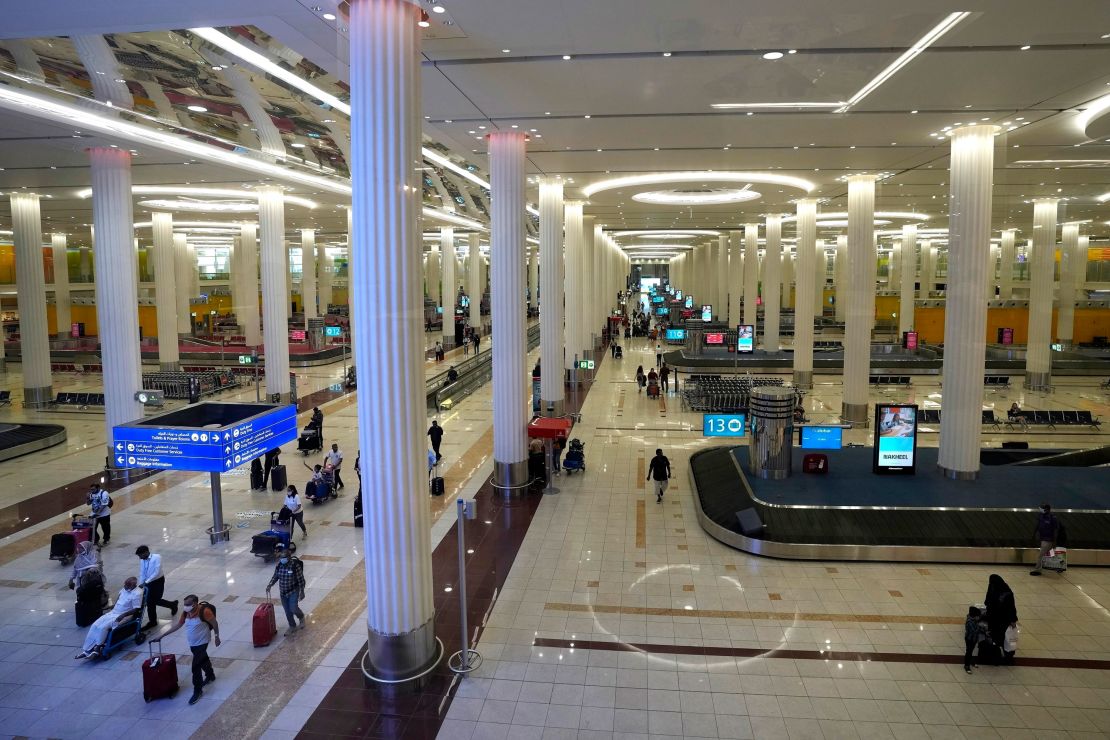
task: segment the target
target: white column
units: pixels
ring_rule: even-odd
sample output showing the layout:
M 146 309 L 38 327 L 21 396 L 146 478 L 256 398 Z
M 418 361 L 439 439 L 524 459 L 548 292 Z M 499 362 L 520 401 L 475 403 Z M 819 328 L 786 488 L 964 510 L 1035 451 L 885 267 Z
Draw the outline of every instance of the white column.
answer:
M 758 223 L 747 223 L 744 229 L 744 261 L 743 265 L 744 277 L 744 291 L 743 324 L 755 326 L 757 322 L 757 303 L 759 287 L 758 278 L 759 267 L 758 250 Z
M 245 342 L 248 347 L 259 347 L 262 343 L 259 301 L 258 268 L 257 226 L 253 223 L 241 225 L 237 249 L 242 252 L 239 262 L 241 269 L 240 274 L 234 279 L 241 284 L 243 300 L 242 306 L 237 308 L 240 323 L 244 329 Z
M 1087 277 L 1087 271 L 1089 260 L 1089 248 L 1090 236 L 1080 236 L 1078 242 L 1077 250 L 1078 254 L 1076 269 L 1074 286 L 1077 300 L 1081 300 L 1086 299 L 1087 295 L 1086 289 Z
M 995 300 L 995 266 L 998 260 L 998 247 L 991 245 L 989 250 L 988 259 L 988 263 L 984 282 L 987 302 Z
M 834 318 L 839 323 L 846 322 L 848 289 L 847 282 L 847 267 L 848 263 L 847 246 L 847 235 L 838 235 L 836 239 L 836 247 L 834 253 L 834 278 L 833 283 L 834 305 Z
M 174 246 L 173 250 L 175 263 L 174 268 L 176 283 L 175 290 L 177 305 L 177 330 L 179 337 L 191 336 L 193 324 L 191 316 L 190 296 L 192 295 L 193 271 L 189 263 L 189 252 L 186 235 L 181 233 L 175 233 L 173 237 Z
M 560 417 L 564 412 L 564 376 L 563 369 L 564 355 L 563 288 L 564 284 L 563 239 L 564 205 L 562 180 L 544 177 L 539 185 L 539 248 L 542 267 L 540 274 L 543 302 L 540 315 L 541 383 L 541 412 Z
M 443 310 L 442 317 L 442 343 L 444 348 L 452 348 L 455 343 L 455 323 L 454 312 L 457 293 L 457 281 L 455 276 L 456 258 L 453 227 L 440 227 L 440 251 L 443 257 L 442 262 L 442 284 L 441 305 Z
M 437 244 L 431 243 L 429 252 L 426 255 L 426 268 L 425 272 L 426 294 L 433 301 L 436 306 L 440 306 L 441 296 L 441 254 Z
M 420 132 L 419 7 L 402 0 L 355 0 L 350 11 L 352 201 L 353 229 L 351 237 L 349 291 L 353 316 L 376 316 L 373 327 L 366 321 L 353 322 L 355 363 L 360 370 L 357 410 L 366 526 L 363 531 L 366 577 L 368 646 L 361 667 L 373 679 L 400 680 L 423 672 L 440 660 L 435 635 L 424 432 L 427 426 L 424 391 L 423 310 L 420 265 Z M 380 313 L 376 300 L 388 294 L 391 310 Z
M 594 227 L 595 217 L 584 214 L 580 258 L 581 270 L 573 277 L 582 283 L 580 298 L 582 305 L 582 322 L 580 328 L 582 333 L 581 344 L 585 352 L 584 357 L 593 359 L 594 353 L 594 333 L 593 320 L 594 316 L 592 279 L 590 273 L 594 264 L 594 245 L 595 231 Z
M 160 369 L 165 372 L 180 371 L 180 362 L 177 311 L 178 305 L 175 275 L 175 259 L 173 235 L 173 218 L 170 213 L 154 212 L 152 216 L 152 231 L 154 248 L 157 332 Z M 233 282 L 238 282 L 239 276 L 232 274 Z
M 728 291 L 728 304 L 727 321 L 733 328 L 742 323 L 743 285 L 743 264 L 741 232 L 733 230 L 728 232 L 728 276 L 727 281 Z
M 603 267 L 607 245 L 602 224 L 594 224 L 593 257 L 586 275 L 591 278 L 592 286 L 590 303 L 592 311 L 592 333 L 594 337 L 595 347 L 600 343 L 607 303 L 605 296 L 605 287 L 602 278 Z
M 259 204 L 259 223 L 261 250 L 261 276 L 263 323 L 263 339 L 265 358 L 265 377 L 267 392 L 270 396 L 278 395 L 282 403 L 288 402 L 290 393 L 287 307 L 290 303 L 286 278 L 288 274 L 288 251 L 285 244 L 284 194 L 282 188 L 271 186 L 256 188 Z M 395 336 L 390 343 L 398 341 Z
M 1028 318 L 1028 341 L 1026 355 L 1026 373 L 1024 383 L 1026 389 L 1047 389 L 1051 384 L 1052 309 L 1058 201 L 1054 199 L 1039 199 L 1034 202 L 1034 225 L 1032 251 L 1030 262 L 1030 290 Z
M 52 377 L 46 305 L 45 282 L 41 225 L 40 196 L 32 193 L 15 192 L 10 195 L 20 327 L 20 342 L 25 406 L 36 406 L 52 400 Z M 133 301 L 137 292 L 134 286 L 129 295 Z
M 994 150 L 994 137 L 999 128 L 990 124 L 959 128 L 952 137 L 950 164 L 949 239 L 942 376 L 944 384 L 938 459 L 938 465 L 947 477 L 965 480 L 976 478 L 979 470 L 987 315 L 987 305 L 982 293 L 989 262 Z
M 517 132 L 496 132 L 489 137 L 491 197 L 491 313 L 493 317 L 493 421 L 494 485 L 509 488 L 521 487 L 528 482 L 526 428 L 530 414 L 525 401 L 528 370 L 525 366 L 527 351 L 525 315 L 525 263 L 523 246 L 525 242 L 525 135 Z M 548 205 L 549 212 L 558 206 Z
M 848 286 L 847 293 L 842 413 L 844 420 L 865 425 L 868 420 L 868 382 L 870 362 L 871 335 L 874 319 L 876 267 L 876 253 L 874 233 L 875 176 L 857 175 L 849 178 L 848 205 L 847 266 Z
M 936 281 L 937 256 L 938 248 L 932 244 L 930 240 L 923 240 L 921 243 L 921 277 L 919 295 L 921 299 L 927 299 L 935 287 Z
M 780 348 L 780 306 L 782 246 L 781 241 L 781 217 L 777 215 L 766 216 L 765 235 L 765 265 L 763 287 L 764 327 L 763 332 L 763 349 L 767 352 L 778 352 Z
M 566 370 L 572 370 L 574 360 L 583 358 L 585 347 L 582 341 L 582 327 L 584 323 L 582 300 L 583 288 L 581 278 L 583 266 L 582 257 L 584 236 L 583 215 L 583 203 L 579 201 L 566 201 L 564 205 L 565 217 L 565 263 L 564 286 L 565 301 L 564 340 L 565 351 L 563 365 Z
M 71 304 L 67 250 L 67 235 L 63 233 L 53 233 L 52 238 L 52 246 L 54 270 L 54 288 L 57 337 L 62 339 L 70 336 L 71 326 Z
M 309 318 L 317 318 L 320 314 L 317 309 L 316 250 L 315 231 L 311 229 L 301 229 L 302 270 L 301 285 L 301 292 L 306 324 Z
M 528 249 L 528 283 L 530 308 L 536 309 L 539 305 L 539 272 L 540 252 L 539 247 L 533 247 Z M 562 235 L 560 234 L 558 247 L 561 253 L 562 245 Z M 563 216 L 561 207 L 559 216 L 561 224 Z
M 797 204 L 797 219 L 796 223 L 797 237 L 797 281 L 793 351 L 793 378 L 795 386 L 808 389 L 813 387 L 813 351 L 814 329 L 813 310 L 816 249 L 816 199 L 800 199 Z
M 141 365 L 136 297 L 137 291 L 137 258 L 133 243 L 134 237 L 132 196 L 131 155 L 125 150 L 106 147 L 89 148 L 92 195 L 93 227 L 95 231 L 95 273 L 97 286 L 97 313 L 105 398 L 105 419 L 107 447 L 112 451 L 112 427 L 142 418 L 142 406 L 133 396 L 141 387 Z M 119 463 L 112 456 L 113 467 Z
M 286 286 L 285 303 L 286 318 L 291 319 L 293 315 L 293 303 L 292 299 L 294 283 L 293 282 L 292 272 L 291 245 L 285 241 L 283 236 L 282 248 L 285 259 L 285 265 L 284 274 Z M 303 294 L 302 296 L 302 307 L 303 305 Z
M 1010 300 L 1013 296 L 1013 267 L 1015 260 L 1015 229 L 1007 229 L 1002 231 L 1001 238 L 999 276 L 999 298 L 1003 300 Z
M 824 290 L 826 281 L 827 263 L 825 246 L 823 240 L 815 240 L 815 259 L 814 270 L 815 274 L 814 285 L 814 317 L 818 318 L 823 316 L 823 312 Z
M 334 269 L 328 256 L 325 243 L 322 239 L 317 245 L 316 257 L 318 276 L 318 289 L 319 311 L 320 315 L 327 315 L 328 307 L 332 302 L 332 273 Z M 435 286 L 438 292 L 438 276 Z
M 716 263 L 715 267 L 716 277 L 716 294 L 715 299 L 718 303 L 714 307 L 715 316 L 722 321 L 727 321 L 729 314 L 729 237 L 726 233 L 718 236 L 718 244 L 716 248 Z
M 1057 341 L 1068 348 L 1072 345 L 1074 333 L 1074 313 L 1076 298 L 1076 292 L 1079 233 L 1079 223 L 1064 223 L 1061 228 L 1060 261 L 1060 277 L 1058 294 L 1056 332 Z
M 899 326 L 900 333 L 913 330 L 915 319 L 914 310 L 914 293 L 916 273 L 916 256 L 917 224 L 905 224 L 902 229 L 900 252 L 899 279 L 900 277 Z
M 792 306 L 792 300 L 791 291 L 794 280 L 794 261 L 795 255 L 791 253 L 789 249 L 782 250 L 781 273 L 780 304 L 781 308 L 788 308 Z
M 476 332 L 481 333 L 482 326 L 481 315 L 481 303 L 483 291 L 482 270 L 482 260 L 480 252 L 479 233 L 473 232 L 468 235 L 469 268 L 468 273 L 468 294 L 470 299 L 469 322 Z

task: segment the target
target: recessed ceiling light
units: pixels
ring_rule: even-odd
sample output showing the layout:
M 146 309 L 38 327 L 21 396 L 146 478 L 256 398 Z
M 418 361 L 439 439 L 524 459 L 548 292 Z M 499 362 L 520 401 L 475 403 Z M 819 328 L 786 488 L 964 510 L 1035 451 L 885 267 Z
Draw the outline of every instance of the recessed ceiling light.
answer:
M 326 13 L 322 14 L 322 16 L 325 20 L 332 21 L 336 20 L 336 15 L 331 13 Z
M 501 52 L 506 54 L 511 52 L 511 50 L 509 49 L 502 49 Z
M 515 129 L 519 128 L 519 126 L 515 124 L 514 124 L 510 126 L 512 127 L 510 128 Z
M 430 27 L 430 22 L 426 20 L 422 19 L 418 21 L 417 25 L 422 28 L 426 28 Z
M 201 113 L 207 112 L 208 109 L 206 107 L 198 105 L 190 105 L 186 107 L 189 111 Z
M 777 51 L 773 51 L 762 54 L 762 58 L 766 60 L 776 60 L 780 59 L 785 55 L 781 52 Z
M 571 55 L 563 55 L 562 58 L 564 60 L 570 60 L 572 59 Z
M 305 143 L 296 142 L 291 144 L 292 147 L 300 149 L 305 147 Z
M 670 52 L 663 52 L 662 55 L 664 57 L 669 57 L 673 54 Z
M 920 111 L 916 110 L 911 110 L 910 113 L 912 114 L 916 114 Z
M 545 110 L 544 115 L 551 115 L 551 113 L 550 111 L 546 111 Z
M 486 126 L 484 125 L 479 125 L 479 127 L 478 128 L 482 130 L 486 129 Z
M 798 50 L 794 49 L 790 49 L 789 51 L 788 49 L 788 54 L 796 54 Z
M 588 115 L 584 115 L 585 120 L 586 119 L 590 119 L 591 117 L 591 115 L 587 114 Z
M 443 6 L 439 5 L 434 5 L 432 8 L 433 12 L 441 14 L 446 12 L 446 10 Z
M 323 119 L 323 121 L 322 122 L 326 124 L 330 123 L 334 123 L 336 122 L 335 119 Z
M 1023 51 L 1028 50 L 1032 47 L 1029 45 L 1024 45 L 1019 49 Z

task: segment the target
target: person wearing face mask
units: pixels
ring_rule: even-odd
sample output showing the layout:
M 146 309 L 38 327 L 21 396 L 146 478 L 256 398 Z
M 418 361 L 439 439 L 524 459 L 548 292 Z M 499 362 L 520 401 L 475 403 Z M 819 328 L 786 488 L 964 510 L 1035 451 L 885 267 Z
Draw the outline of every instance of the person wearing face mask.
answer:
M 290 511 L 293 521 L 300 526 L 304 537 L 307 537 L 307 531 L 304 522 L 303 515 L 303 507 L 299 498 L 297 490 L 295 486 L 290 485 L 287 489 L 284 505 Z M 291 525 L 290 530 L 291 537 L 293 531 Z
M 305 591 L 306 583 L 303 572 L 303 564 L 301 560 L 292 556 L 288 549 L 283 545 L 279 545 L 275 548 L 279 558 L 272 578 L 265 589 L 268 597 L 275 582 L 279 584 L 279 596 L 290 628 L 284 633 L 287 637 L 300 629 L 305 629 L 305 616 L 298 603 L 305 598 Z
M 216 619 L 215 608 L 210 604 L 203 602 L 194 594 L 189 594 L 183 599 L 184 604 L 182 615 L 175 625 L 163 633 L 159 639 L 163 639 L 185 626 L 186 630 L 186 639 L 192 654 L 192 680 L 194 691 L 188 703 L 193 706 L 203 694 L 203 686 L 213 682 L 216 678 L 210 658 L 207 653 L 210 637 L 214 635 L 214 641 L 217 648 L 221 644 L 219 624 Z
M 147 589 L 146 607 L 149 623 L 142 628 L 149 631 L 157 626 L 157 607 L 161 606 L 171 610 L 171 616 L 176 616 L 178 609 L 178 601 L 167 601 L 162 598 L 165 587 L 165 582 L 160 555 L 152 553 L 147 545 L 141 545 L 136 549 L 135 553 L 140 559 L 139 587 Z
M 97 619 L 89 628 L 84 642 L 82 651 L 76 655 L 75 659 L 85 659 L 96 655 L 103 646 L 111 629 L 136 618 L 141 612 L 143 600 L 143 591 L 138 588 L 138 580 L 134 577 L 130 577 L 125 580 L 124 587 L 120 592 L 111 611 Z

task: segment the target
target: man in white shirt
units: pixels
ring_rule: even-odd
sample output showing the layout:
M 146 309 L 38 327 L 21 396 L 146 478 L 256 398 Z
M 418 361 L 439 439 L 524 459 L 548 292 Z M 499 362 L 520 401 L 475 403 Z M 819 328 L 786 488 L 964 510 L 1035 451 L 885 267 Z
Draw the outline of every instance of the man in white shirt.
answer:
M 125 623 L 135 618 L 141 614 L 143 591 L 138 588 L 138 580 L 134 577 L 128 577 L 125 582 L 124 587 L 120 592 L 111 612 L 105 614 L 96 620 L 89 629 L 81 652 L 76 655 L 74 659 L 85 659 L 93 656 L 102 648 L 107 639 L 109 631 L 114 627 Z
M 340 451 L 337 443 L 333 443 L 330 450 L 325 456 L 328 463 L 333 468 L 334 474 L 334 482 L 337 489 L 341 489 L 345 487 L 340 476 L 341 466 L 343 459 L 343 453 Z
M 163 599 L 165 584 L 160 555 L 152 553 L 147 545 L 142 545 L 137 548 L 135 553 L 140 559 L 139 588 L 145 588 L 147 592 L 146 606 L 148 618 L 148 622 L 142 630 L 149 630 L 155 628 L 158 623 L 156 610 L 158 605 L 171 610 L 171 616 L 176 614 L 178 610 L 178 604 L 176 600 L 171 602 Z
M 94 520 L 93 530 L 94 544 L 100 544 L 100 533 L 103 533 L 105 545 L 109 544 L 111 533 L 110 517 L 111 513 L 111 497 L 100 485 L 93 483 L 87 496 L 87 502 L 91 509 L 91 515 Z

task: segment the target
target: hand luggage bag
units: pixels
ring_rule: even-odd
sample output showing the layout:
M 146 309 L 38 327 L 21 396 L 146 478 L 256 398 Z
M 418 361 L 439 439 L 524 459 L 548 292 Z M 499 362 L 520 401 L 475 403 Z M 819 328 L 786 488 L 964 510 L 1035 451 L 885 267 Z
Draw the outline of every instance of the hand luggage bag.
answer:
M 283 465 L 277 465 L 272 468 L 271 475 L 271 482 L 272 490 L 276 492 L 284 492 L 288 485 L 287 480 L 286 467 Z
M 81 627 L 87 627 L 93 624 L 104 613 L 104 607 L 99 597 L 93 600 L 84 600 L 78 599 L 75 603 L 75 618 L 76 626 Z
M 143 685 L 143 696 L 145 701 L 149 702 L 155 699 L 174 697 L 178 689 L 178 678 L 175 655 L 161 653 L 161 639 L 156 639 L 149 642 L 150 657 L 142 663 Z M 155 655 L 152 647 L 155 642 L 159 643 L 159 654 Z
M 1064 573 L 1067 569 L 1066 550 L 1055 549 L 1043 557 L 1041 564 L 1043 569 L 1059 573 Z
M 50 552 L 50 559 L 62 560 L 64 565 L 66 560 L 74 557 L 76 550 L 76 541 L 73 532 L 64 532 L 53 535 L 51 539 Z
M 431 494 L 434 496 L 439 496 L 444 494 L 445 490 L 445 485 L 444 478 L 439 476 L 431 478 Z
M 89 527 L 78 527 L 71 530 L 70 534 L 74 537 L 75 547 L 81 543 L 92 540 L 93 529 Z
M 278 536 L 268 531 L 253 536 L 251 550 L 252 554 L 265 556 L 268 557 L 273 555 L 276 545 L 281 541 Z
M 252 629 L 253 643 L 255 647 L 261 647 L 269 645 L 277 633 L 275 610 L 271 600 L 266 603 L 260 604 L 255 610 L 252 621 Z
M 353 520 L 354 526 L 360 528 L 364 526 L 363 519 L 363 509 L 361 495 L 357 495 L 354 501 L 353 508 Z
M 823 454 L 811 454 L 804 455 L 803 460 L 803 472 L 810 474 L 827 474 L 829 465 L 827 456 Z

